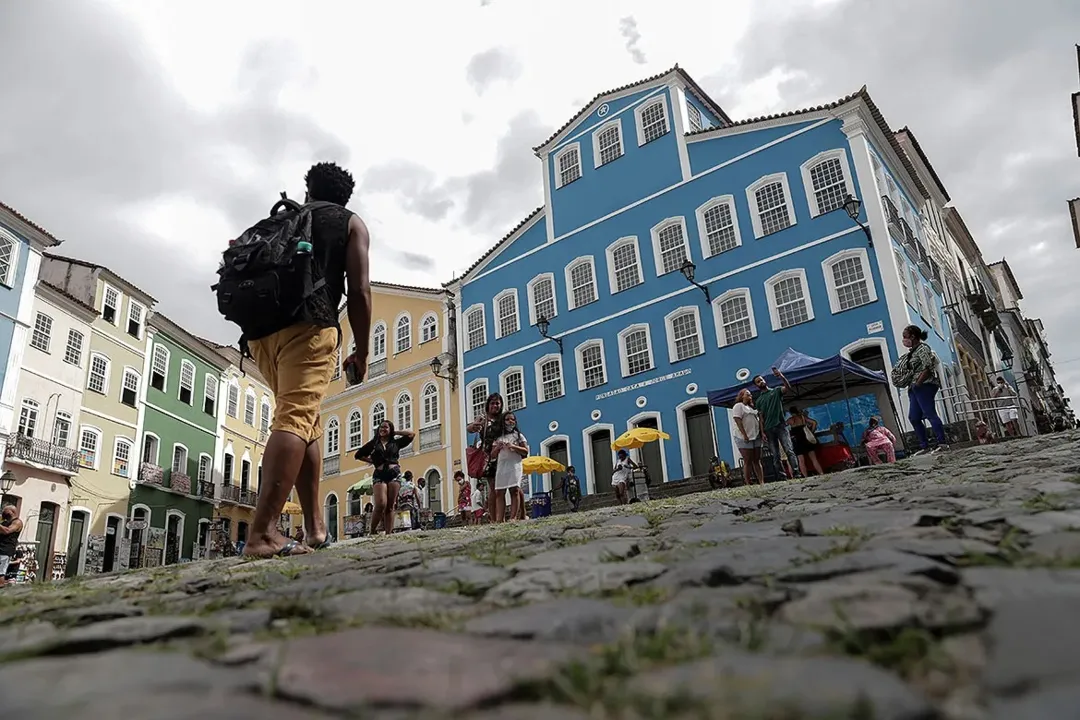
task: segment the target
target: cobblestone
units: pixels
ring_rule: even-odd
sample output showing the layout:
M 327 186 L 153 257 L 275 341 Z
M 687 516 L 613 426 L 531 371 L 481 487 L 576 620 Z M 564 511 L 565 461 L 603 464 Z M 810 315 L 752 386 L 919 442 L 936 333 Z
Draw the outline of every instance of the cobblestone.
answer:
M 978 720 L 1079 718 L 1080 670 L 1075 610 L 1080 596 L 1080 434 L 1074 432 L 946 453 L 795 482 L 711 492 L 525 522 L 349 541 L 308 556 L 251 562 L 235 558 L 0 590 L 0 679 L 6 712 L 19 717 L 264 718 L 362 717 L 383 720 L 462 717 L 468 720 L 618 718 Z

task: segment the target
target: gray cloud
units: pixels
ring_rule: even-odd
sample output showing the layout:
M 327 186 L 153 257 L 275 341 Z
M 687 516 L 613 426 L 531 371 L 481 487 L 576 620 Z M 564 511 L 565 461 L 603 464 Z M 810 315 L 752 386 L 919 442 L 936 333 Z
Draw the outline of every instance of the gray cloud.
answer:
M 635 63 L 640 64 L 644 64 L 647 62 L 645 54 L 638 44 L 642 37 L 639 31 L 636 19 L 632 16 L 628 16 L 620 19 L 619 24 L 620 33 L 625 40 L 625 48 Z
M 436 264 L 434 259 L 427 255 L 406 251 L 401 251 L 401 264 L 407 269 L 428 272 L 434 271 Z
M 402 208 L 432 221 L 443 220 L 455 203 L 432 171 L 416 163 L 398 160 L 367 169 L 360 182 L 361 193 L 389 193 L 395 196 Z
M 0 66 L 20 70 L 0 74 L 0 96 L 13 111 L 0 114 L 0 144 L 0 193 L 5 201 L 67 241 L 61 252 L 102 263 L 155 294 L 164 312 L 196 332 L 229 342 L 237 332 L 218 317 L 208 288 L 219 257 L 204 244 L 173 248 L 125 219 L 161 200 L 181 199 L 222 215 L 239 230 L 266 213 L 285 181 L 298 193 L 301 178 L 282 179 L 277 169 L 286 162 L 329 159 L 347 163 L 349 149 L 309 118 L 276 105 L 280 92 L 294 83 L 310 83 L 313 75 L 285 45 L 251 47 L 240 68 L 234 101 L 212 116 L 196 112 L 163 80 L 165 73 L 129 22 L 102 3 L 35 2 L 6 8 L 0 28 Z M 154 282 L 167 267 L 169 282 Z
M 1073 246 L 1064 200 L 1079 193 L 1069 96 L 1076 88 L 1075 29 L 1080 26 L 1080 4 L 1066 0 L 1039 2 L 1037 10 L 1005 0 L 990 0 L 976 4 L 913 0 L 903 3 L 846 0 L 823 7 L 795 10 L 788 2 L 756 3 L 754 18 L 737 51 L 738 64 L 700 80 L 730 110 L 743 116 L 816 104 L 849 94 L 865 83 L 893 127 L 911 126 L 990 262 L 1006 255 L 1025 293 L 1025 314 L 1044 319 L 1062 385 L 1075 396 L 1080 395 L 1080 363 L 1061 362 L 1080 357 L 1080 334 L 1075 333 L 1075 309 L 1080 303 L 1080 253 Z M 781 107 L 740 107 L 737 89 L 780 70 L 791 77 L 781 85 Z
M 500 81 L 511 82 L 519 77 L 522 71 L 521 63 L 509 49 L 495 46 L 472 57 L 466 67 L 466 78 L 477 94 L 481 95 L 494 84 Z

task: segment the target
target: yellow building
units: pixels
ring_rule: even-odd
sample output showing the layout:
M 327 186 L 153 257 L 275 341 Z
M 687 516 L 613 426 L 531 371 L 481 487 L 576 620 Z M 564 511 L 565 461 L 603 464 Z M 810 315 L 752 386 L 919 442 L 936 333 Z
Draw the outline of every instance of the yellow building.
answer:
M 328 392 L 322 410 L 324 469 L 319 493 L 330 533 L 338 539 L 346 535 L 345 518 L 361 514 L 361 496 L 348 490 L 371 473 L 371 466 L 353 459 L 354 451 L 373 437 L 374 429 L 388 417 L 398 430 L 408 429 L 417 433 L 413 444 L 402 453 L 402 471 L 411 470 L 417 479 L 424 478 L 428 484 L 422 502 L 429 511 L 450 513 L 456 508 L 456 490 L 451 476 L 461 466 L 462 438 L 460 433 L 454 345 L 454 310 L 444 289 L 419 288 L 372 282 L 372 323 L 367 374 L 362 384 L 349 388 L 339 368 Z M 343 333 L 342 356 L 351 353 L 355 345 L 344 308 L 339 316 Z M 441 363 L 440 376 L 434 375 L 432 364 L 437 357 Z

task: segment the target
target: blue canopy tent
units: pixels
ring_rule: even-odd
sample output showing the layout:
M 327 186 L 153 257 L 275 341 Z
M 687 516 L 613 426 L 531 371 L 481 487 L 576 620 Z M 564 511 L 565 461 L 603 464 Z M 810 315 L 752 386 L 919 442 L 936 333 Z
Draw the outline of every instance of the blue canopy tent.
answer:
M 793 392 L 784 398 L 791 403 L 804 406 L 820 405 L 843 399 L 846 405 L 848 418 L 847 427 L 853 430 L 857 427 L 851 409 L 851 389 L 866 388 L 855 395 L 874 394 L 878 400 L 878 406 L 884 415 L 887 406 L 893 417 L 882 417 L 884 424 L 899 428 L 899 418 L 887 378 L 883 373 L 869 369 L 841 355 L 821 359 L 787 348 L 771 366 L 780 370 L 792 386 Z M 753 389 L 751 376 L 747 381 L 707 393 L 710 406 L 730 408 L 734 406 L 738 393 L 745 388 Z M 769 369 L 761 372 L 771 384 L 776 383 Z M 855 436 L 854 440 L 857 445 L 861 438 Z

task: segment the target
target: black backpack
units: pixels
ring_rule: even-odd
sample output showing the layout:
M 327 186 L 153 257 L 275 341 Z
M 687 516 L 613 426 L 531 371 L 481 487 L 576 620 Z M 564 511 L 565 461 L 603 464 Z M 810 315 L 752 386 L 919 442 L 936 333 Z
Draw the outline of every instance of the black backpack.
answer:
M 291 200 L 282 191 L 280 200 L 274 204 L 268 217 L 258 222 L 230 244 L 224 252 L 218 272 L 220 280 L 210 288 L 216 292 L 219 313 L 241 328 L 241 350 L 247 355 L 246 340 L 262 337 L 306 319 L 308 302 L 317 293 L 326 292 L 325 270 L 313 256 L 312 235 L 312 211 L 329 203 L 318 202 L 301 205 Z

